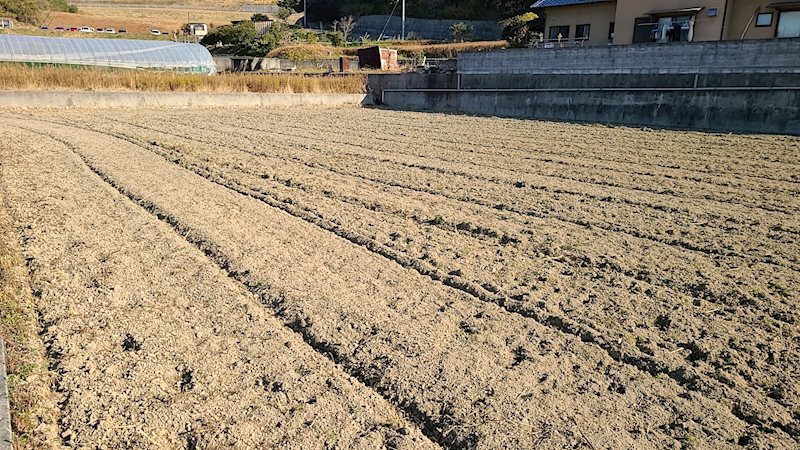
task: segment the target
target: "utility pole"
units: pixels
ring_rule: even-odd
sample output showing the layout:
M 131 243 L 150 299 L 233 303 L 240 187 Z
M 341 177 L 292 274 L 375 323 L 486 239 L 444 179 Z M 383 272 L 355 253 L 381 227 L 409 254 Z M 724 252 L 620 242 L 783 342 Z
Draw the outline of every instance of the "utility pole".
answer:
M 304 14 L 303 19 L 303 24 L 304 28 L 308 28 L 308 21 L 307 4 L 307 0 L 304 0 L 303 3 L 303 10 Z
M 406 1 L 402 0 L 402 28 L 401 35 L 402 33 L 401 39 L 404 40 L 406 39 Z

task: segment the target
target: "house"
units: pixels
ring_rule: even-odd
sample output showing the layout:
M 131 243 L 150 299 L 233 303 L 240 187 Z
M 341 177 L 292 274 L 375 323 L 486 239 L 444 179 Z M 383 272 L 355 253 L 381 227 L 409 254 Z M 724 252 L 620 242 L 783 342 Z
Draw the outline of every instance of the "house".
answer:
M 532 7 L 545 9 L 546 21 L 546 37 L 549 42 L 557 42 L 561 45 L 594 45 L 678 42 L 781 38 L 800 37 L 800 1 L 740 0 L 538 0 Z
M 13 28 L 13 20 L 9 18 L 0 18 L 0 29 Z
M 188 34 L 192 36 L 205 37 L 208 33 L 208 25 L 205 23 L 189 23 L 187 27 Z

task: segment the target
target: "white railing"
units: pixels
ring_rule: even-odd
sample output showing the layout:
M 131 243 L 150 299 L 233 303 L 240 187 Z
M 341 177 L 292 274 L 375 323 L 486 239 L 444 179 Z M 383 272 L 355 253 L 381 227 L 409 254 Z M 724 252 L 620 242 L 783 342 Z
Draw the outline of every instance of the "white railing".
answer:
M 529 45 L 530 48 L 540 48 L 549 49 L 560 48 L 583 47 L 590 38 L 563 38 L 561 39 L 533 39 Z

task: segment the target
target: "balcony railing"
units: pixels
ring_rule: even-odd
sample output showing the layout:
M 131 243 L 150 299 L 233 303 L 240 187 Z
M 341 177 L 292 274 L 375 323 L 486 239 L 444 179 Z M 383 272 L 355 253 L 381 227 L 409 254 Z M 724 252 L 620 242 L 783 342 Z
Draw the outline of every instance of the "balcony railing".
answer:
M 588 37 L 584 38 L 573 38 L 551 39 L 538 39 L 536 38 L 531 41 L 529 45 L 530 48 L 538 48 L 549 49 L 562 48 L 583 47 L 589 39 Z

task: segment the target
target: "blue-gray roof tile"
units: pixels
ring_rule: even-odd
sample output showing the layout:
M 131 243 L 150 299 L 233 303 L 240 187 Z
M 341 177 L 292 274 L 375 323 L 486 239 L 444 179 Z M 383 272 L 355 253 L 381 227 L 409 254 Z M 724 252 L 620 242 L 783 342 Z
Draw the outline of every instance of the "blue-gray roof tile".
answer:
M 538 8 L 566 6 L 604 2 L 610 0 L 537 0 L 531 7 Z

